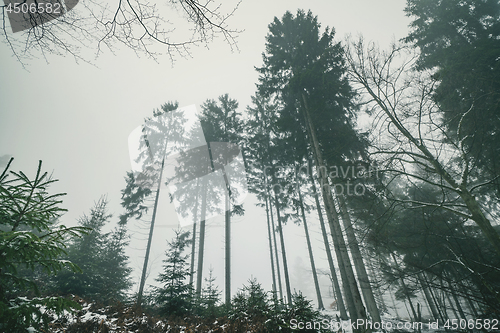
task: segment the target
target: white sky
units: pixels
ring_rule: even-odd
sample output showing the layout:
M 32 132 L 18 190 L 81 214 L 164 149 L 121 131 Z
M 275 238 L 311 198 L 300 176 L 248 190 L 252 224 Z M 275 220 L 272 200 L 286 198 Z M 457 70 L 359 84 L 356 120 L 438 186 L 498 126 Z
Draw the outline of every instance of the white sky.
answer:
M 35 173 L 38 160 L 43 160 L 43 167 L 61 181 L 51 191 L 67 192 L 63 206 L 69 212 L 61 219 L 65 225 L 75 225 L 77 218 L 88 211 L 99 197 L 107 194 L 115 220 L 122 211 L 120 204 L 120 191 L 125 185 L 124 176 L 131 168 L 128 154 L 127 139 L 130 132 L 164 102 L 176 100 L 183 106 L 194 104 L 198 107 L 208 98 L 214 99 L 225 93 L 239 102 L 241 112 L 245 109 L 254 93 L 258 75 L 253 66 L 261 66 L 267 27 L 276 15 L 281 18 L 287 9 L 295 14 L 298 8 L 312 11 L 323 27 L 335 27 L 338 41 L 350 34 L 355 37 L 362 33 L 366 41 L 377 41 L 383 49 L 393 40 L 407 35 L 409 19 L 403 15 L 404 0 L 332 0 L 284 1 L 243 0 L 235 14 L 228 22 L 231 27 L 244 30 L 238 40 L 239 51 L 234 52 L 220 39 L 207 47 L 192 48 L 192 59 L 178 59 L 173 65 L 167 56 L 160 57 L 159 63 L 137 56 L 130 50 L 122 49 L 114 55 L 107 52 L 94 61 L 95 67 L 84 63 L 76 64 L 73 58 L 49 57 L 48 61 L 37 59 L 30 61 L 26 71 L 14 58 L 5 43 L 0 44 L 0 156 L 7 154 L 14 156 L 13 171 L 21 170 L 31 176 Z M 253 198 L 248 197 L 245 206 L 247 213 L 244 217 L 236 217 L 232 233 L 233 294 L 253 275 L 268 290 L 272 289 L 264 210 L 255 207 Z M 308 282 L 301 278 L 305 269 L 310 269 L 302 227 L 287 226 L 285 230 L 289 269 L 292 277 L 292 288 L 300 289 L 315 300 L 312 278 Z M 207 229 L 205 272 L 212 266 L 221 291 L 223 291 L 224 264 L 223 217 L 211 221 Z M 172 227 L 165 226 L 176 217 L 173 210 L 164 207 L 155 232 L 151 277 L 155 277 L 160 268 L 166 239 L 173 237 Z M 140 232 L 136 224 L 131 222 L 132 245 L 129 251 L 135 279 L 139 279 L 147 230 Z M 328 266 L 315 216 L 310 221 L 317 267 L 326 270 Z M 328 303 L 328 277 L 321 277 L 325 303 Z M 224 1 L 226 9 L 236 1 Z

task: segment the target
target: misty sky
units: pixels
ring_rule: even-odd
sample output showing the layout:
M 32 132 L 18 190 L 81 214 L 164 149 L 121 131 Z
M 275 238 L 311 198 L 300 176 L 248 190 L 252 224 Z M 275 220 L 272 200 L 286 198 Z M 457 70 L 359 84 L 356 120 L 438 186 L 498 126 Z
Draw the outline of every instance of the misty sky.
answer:
M 355 37 L 362 34 L 367 41 L 375 41 L 383 48 L 407 34 L 409 19 L 403 14 L 404 0 L 335 0 L 283 1 L 244 0 L 228 23 L 231 28 L 244 30 L 238 37 L 238 50 L 233 51 L 221 38 L 207 47 L 191 48 L 192 58 L 176 58 L 173 64 L 167 55 L 160 57 L 157 63 L 122 47 L 114 54 L 107 52 L 89 64 L 66 57 L 49 56 L 47 61 L 42 58 L 29 61 L 26 71 L 14 58 L 6 44 L 0 44 L 0 155 L 14 155 L 13 171 L 21 170 L 33 177 L 39 160 L 43 160 L 43 168 L 60 181 L 51 188 L 53 192 L 67 192 L 63 205 L 68 211 L 60 221 L 67 225 L 75 225 L 78 217 L 87 212 L 102 195 L 107 195 L 110 211 L 114 216 L 113 223 L 122 212 L 120 205 L 120 191 L 125 185 L 124 177 L 130 166 L 127 143 L 128 135 L 166 101 L 178 101 L 181 107 L 194 104 L 198 107 L 207 99 L 214 99 L 225 93 L 238 101 L 242 113 L 250 102 L 258 76 L 253 66 L 261 66 L 267 27 L 276 15 L 281 18 L 287 9 L 295 14 L 298 9 L 311 10 L 323 27 L 335 27 L 337 40 L 343 40 L 348 33 Z M 255 200 L 249 195 L 244 206 L 247 215 L 235 218 L 232 233 L 233 294 L 252 276 L 258 279 L 267 291 L 271 289 L 271 280 L 265 214 L 263 209 L 255 207 Z M 285 231 L 292 288 L 300 289 L 315 299 L 302 227 L 287 225 Z M 205 272 L 212 266 L 221 291 L 223 291 L 224 261 L 223 217 L 210 220 L 207 228 Z M 155 234 L 149 285 L 160 269 L 167 238 L 171 239 L 176 218 L 174 210 L 164 198 Z M 139 278 L 147 233 L 147 224 L 131 221 L 129 225 L 132 242 L 128 251 L 134 279 Z M 315 215 L 310 216 L 311 231 L 318 268 L 326 270 L 327 264 Z M 326 304 L 329 279 L 322 275 L 321 283 Z M 235 5 L 236 1 L 223 1 L 226 9 Z M 86 52 L 92 60 L 92 52 Z

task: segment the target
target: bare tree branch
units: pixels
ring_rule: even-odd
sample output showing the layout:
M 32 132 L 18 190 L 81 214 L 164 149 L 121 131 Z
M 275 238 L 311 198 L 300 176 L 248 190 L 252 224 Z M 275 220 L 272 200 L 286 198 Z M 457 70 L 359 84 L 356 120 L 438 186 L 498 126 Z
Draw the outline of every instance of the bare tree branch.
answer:
M 414 71 L 417 53 L 408 47 L 393 45 L 389 52 L 381 52 L 372 44 L 366 47 L 362 40 L 354 43 L 349 41 L 345 54 L 348 62 L 350 79 L 367 101 L 380 110 L 386 118 L 387 131 L 380 130 L 380 135 L 387 139 L 382 146 L 373 147 L 378 154 L 386 155 L 387 171 L 419 180 L 443 190 L 443 197 L 453 201 L 459 198 L 463 202 L 459 207 L 465 208 L 466 213 L 450 208 L 448 201 L 441 204 L 419 202 L 419 204 L 450 210 L 461 216 L 469 218 L 477 224 L 498 254 L 500 254 L 500 237 L 485 214 L 478 200 L 471 192 L 473 187 L 469 186 L 477 179 L 471 178 L 471 157 L 464 148 L 463 141 L 468 138 L 461 135 L 461 127 L 458 128 L 458 142 L 442 135 L 443 131 L 441 126 L 436 127 L 431 115 L 439 110 L 432 99 L 433 80 L 424 73 Z M 455 194 L 456 198 L 446 195 L 445 190 Z M 473 107 L 462 115 L 461 122 Z M 431 119 L 428 123 L 423 121 L 424 117 Z M 387 149 L 387 144 L 395 148 Z
M 93 50 L 97 58 L 105 49 L 114 52 L 118 44 L 131 49 L 138 54 L 144 54 L 157 61 L 162 52 L 167 54 L 173 63 L 176 56 L 185 57 L 190 56 L 190 46 L 207 45 L 221 35 L 232 51 L 237 48 L 236 39 L 240 31 L 228 27 L 228 20 L 238 8 L 239 3 L 228 11 L 224 12 L 222 6 L 211 0 L 171 0 L 165 3 L 152 3 L 142 0 L 118 0 L 115 4 L 110 6 L 94 0 L 79 1 L 75 8 L 45 23 L 37 25 L 40 20 L 30 14 L 30 28 L 20 32 L 12 33 L 7 26 L 6 5 L 2 6 L 2 18 L 1 33 L 3 41 L 8 44 L 12 53 L 23 66 L 32 58 L 41 56 L 47 59 L 48 54 L 63 55 L 72 55 L 75 60 L 89 62 L 88 56 L 83 53 L 87 50 Z M 182 28 L 172 28 L 177 23 L 167 19 L 175 12 L 182 22 Z

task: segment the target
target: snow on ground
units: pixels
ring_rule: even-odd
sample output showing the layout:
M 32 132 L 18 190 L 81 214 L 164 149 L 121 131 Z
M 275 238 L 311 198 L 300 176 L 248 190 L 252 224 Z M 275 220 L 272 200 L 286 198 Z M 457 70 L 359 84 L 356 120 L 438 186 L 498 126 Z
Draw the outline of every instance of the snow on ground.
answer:
M 128 332 L 133 333 L 156 332 L 201 332 L 205 333 L 228 332 L 231 325 L 226 321 L 220 319 L 207 323 L 190 323 L 185 326 L 180 323 L 173 323 L 149 316 L 142 312 L 135 310 L 131 307 L 119 304 L 114 306 L 101 307 L 91 303 L 87 303 L 80 299 L 77 301 L 82 305 L 82 309 L 73 313 L 66 312 L 52 321 L 50 331 L 55 333 L 72 332 Z M 324 331 L 352 333 L 352 327 L 359 327 L 372 328 L 374 332 L 417 332 L 424 333 L 445 332 L 443 327 L 438 328 L 435 322 L 423 320 L 420 324 L 402 320 L 386 315 L 382 316 L 382 322 L 374 324 L 367 322 L 352 323 L 348 321 L 337 321 L 340 312 L 331 310 L 325 310 L 321 312 L 330 319 L 326 319 L 320 322 L 306 322 L 290 321 L 291 332 L 299 332 L 304 329 L 320 329 Z

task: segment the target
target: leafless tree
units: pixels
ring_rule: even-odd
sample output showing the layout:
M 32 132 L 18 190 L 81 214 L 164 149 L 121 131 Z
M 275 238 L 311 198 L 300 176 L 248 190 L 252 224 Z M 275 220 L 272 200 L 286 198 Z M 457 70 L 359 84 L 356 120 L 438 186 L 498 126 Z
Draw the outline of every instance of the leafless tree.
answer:
M 432 96 L 435 83 L 431 76 L 433 72 L 414 71 L 417 55 L 415 50 L 409 47 L 393 45 L 388 52 L 381 52 L 373 44 L 366 46 L 362 40 L 350 43 L 346 53 L 353 85 L 358 88 L 366 107 L 372 111 L 373 123 L 372 131 L 374 141 L 372 152 L 383 167 L 384 171 L 394 178 L 403 178 L 412 184 L 427 184 L 438 189 L 442 193 L 440 203 L 410 200 L 400 200 L 409 207 L 433 207 L 453 212 L 467 221 L 475 223 L 492 246 L 492 250 L 500 254 L 500 237 L 490 222 L 495 218 L 489 208 L 494 198 L 479 193 L 478 189 L 491 183 L 493 179 L 482 179 L 475 170 L 476 163 L 464 144 L 470 137 L 462 135 L 460 123 L 456 137 L 450 137 L 443 123 L 439 108 L 434 102 Z M 461 117 L 461 124 L 468 114 L 474 107 L 472 103 L 469 109 Z M 461 260 L 457 256 L 457 264 Z
M 173 62 L 176 56 L 186 57 L 190 55 L 190 46 L 206 45 L 218 36 L 222 37 L 233 50 L 236 46 L 236 38 L 239 31 L 229 28 L 227 21 L 238 8 L 239 2 L 227 9 L 212 0 L 170 0 L 163 3 L 157 3 L 140 0 L 118 0 L 111 3 L 104 3 L 93 0 L 81 1 L 71 9 L 67 0 L 63 15 L 57 16 L 42 24 L 36 24 L 41 20 L 34 16 L 39 13 L 25 15 L 30 23 L 29 28 L 13 33 L 8 26 L 8 13 L 13 8 L 8 6 L 11 1 L 7 1 L 1 7 L 1 33 L 3 41 L 7 44 L 12 53 L 23 66 L 31 58 L 41 56 L 45 58 L 50 54 L 72 56 L 77 61 L 89 61 L 89 57 L 82 51 L 89 49 L 94 51 L 96 57 L 105 51 L 115 52 L 120 44 L 137 52 L 155 60 L 164 52 Z

